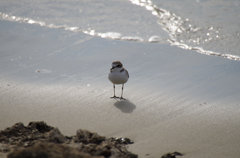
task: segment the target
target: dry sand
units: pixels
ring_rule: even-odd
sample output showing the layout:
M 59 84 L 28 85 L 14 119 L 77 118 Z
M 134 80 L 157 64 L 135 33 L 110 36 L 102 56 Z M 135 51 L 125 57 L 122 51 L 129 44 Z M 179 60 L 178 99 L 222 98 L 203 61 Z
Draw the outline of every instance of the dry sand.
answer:
M 209 56 L 202 55 L 167 45 L 133 42 L 116 41 L 90 37 L 85 35 L 59 30 L 53 30 L 32 25 L 20 24 L 12 22 L 0 21 L 0 102 L 0 130 L 21 121 L 26 124 L 31 121 L 42 120 L 58 128 L 66 135 L 71 135 L 79 128 L 91 130 L 108 137 L 130 137 L 135 143 L 128 149 L 141 157 L 158 158 L 165 153 L 177 151 L 184 153 L 184 158 L 204 158 L 208 157 L 221 158 L 239 158 L 240 154 L 240 112 L 239 108 L 240 84 L 240 62 Z M 130 73 L 130 78 L 125 87 L 124 94 L 126 101 L 110 99 L 112 95 L 112 84 L 106 79 L 112 60 L 121 60 Z M 119 95 L 120 86 L 117 91 Z

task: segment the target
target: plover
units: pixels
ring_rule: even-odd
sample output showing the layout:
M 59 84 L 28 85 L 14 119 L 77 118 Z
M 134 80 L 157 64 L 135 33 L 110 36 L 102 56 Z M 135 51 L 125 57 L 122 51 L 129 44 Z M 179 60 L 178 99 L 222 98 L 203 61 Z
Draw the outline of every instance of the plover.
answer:
M 112 64 L 112 69 L 111 67 L 110 72 L 108 76 L 109 80 L 113 83 L 114 95 L 114 96 L 110 98 L 117 98 L 119 97 L 116 97 L 115 92 L 115 85 L 118 84 L 122 84 L 122 90 L 120 99 L 124 99 L 123 96 L 123 94 L 124 84 L 128 81 L 129 77 L 128 71 L 124 68 L 123 67 L 122 63 L 119 61 L 113 61 Z

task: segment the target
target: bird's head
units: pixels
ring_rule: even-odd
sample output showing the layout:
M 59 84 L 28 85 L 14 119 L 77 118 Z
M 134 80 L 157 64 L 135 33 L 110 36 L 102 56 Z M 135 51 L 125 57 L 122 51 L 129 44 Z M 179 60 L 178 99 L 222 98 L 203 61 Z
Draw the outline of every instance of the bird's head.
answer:
M 119 61 L 113 61 L 112 64 L 112 69 L 117 68 L 122 68 L 123 66 L 121 62 Z

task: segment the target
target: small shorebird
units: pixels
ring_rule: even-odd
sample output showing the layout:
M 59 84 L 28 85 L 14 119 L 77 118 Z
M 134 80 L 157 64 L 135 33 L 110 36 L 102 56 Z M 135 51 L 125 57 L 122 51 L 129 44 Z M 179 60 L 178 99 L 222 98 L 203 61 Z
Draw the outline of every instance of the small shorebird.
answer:
M 128 71 L 124 68 L 123 67 L 122 63 L 119 61 L 113 61 L 112 64 L 112 69 L 111 67 L 110 72 L 108 76 L 109 80 L 113 83 L 114 95 L 114 96 L 110 98 L 117 98 L 119 97 L 116 97 L 115 92 L 115 84 L 122 84 L 122 91 L 120 99 L 124 99 L 123 97 L 123 93 L 124 85 L 128 80 L 129 76 Z

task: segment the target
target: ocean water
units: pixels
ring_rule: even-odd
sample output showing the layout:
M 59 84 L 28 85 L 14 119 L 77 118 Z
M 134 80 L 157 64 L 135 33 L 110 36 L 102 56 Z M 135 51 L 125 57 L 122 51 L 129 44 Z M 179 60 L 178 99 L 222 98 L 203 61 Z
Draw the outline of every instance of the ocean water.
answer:
M 135 42 L 149 42 L 157 44 L 165 44 L 174 45 L 184 49 L 194 50 L 194 52 L 199 53 L 227 58 L 233 60 L 240 60 L 240 1 L 238 0 L 185 0 L 181 1 L 173 0 L 169 1 L 159 0 L 57 0 L 59 1 L 45 0 L 32 1 L 26 0 L 0 0 L 0 20 L 5 20 L 20 23 L 26 23 L 30 25 L 38 25 L 52 29 L 62 29 L 67 31 L 83 33 L 92 36 L 97 36 L 103 38 L 109 38 L 115 40 L 123 40 Z

